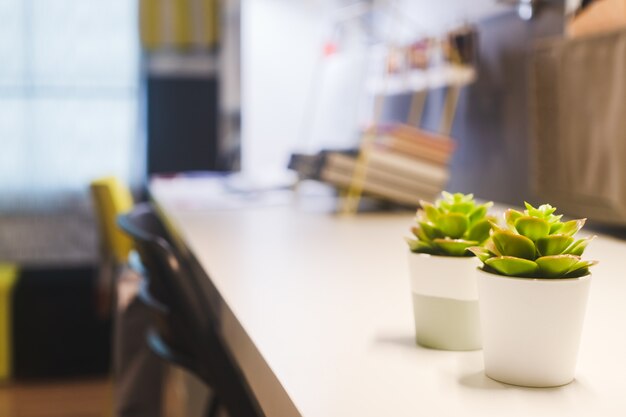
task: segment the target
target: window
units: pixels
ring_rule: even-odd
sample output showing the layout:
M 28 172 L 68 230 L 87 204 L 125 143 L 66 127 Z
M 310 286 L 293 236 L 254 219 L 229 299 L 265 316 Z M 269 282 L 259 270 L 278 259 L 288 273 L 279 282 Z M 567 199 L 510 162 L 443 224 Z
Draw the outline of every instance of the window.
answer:
M 129 182 L 142 172 L 143 162 L 139 150 L 137 113 L 139 49 L 137 34 L 137 4 L 131 0 L 0 0 L 0 123 L 0 209 L 23 209 L 27 206 L 57 204 L 67 198 L 85 195 L 89 181 L 98 176 L 114 174 Z

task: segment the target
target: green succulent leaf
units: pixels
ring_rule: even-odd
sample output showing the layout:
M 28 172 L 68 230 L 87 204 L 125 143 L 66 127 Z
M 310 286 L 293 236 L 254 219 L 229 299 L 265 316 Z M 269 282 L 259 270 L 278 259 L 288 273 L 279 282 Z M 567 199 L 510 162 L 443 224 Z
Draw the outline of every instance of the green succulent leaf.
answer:
M 564 253 L 579 256 L 581 256 L 588 245 L 596 236 L 589 236 L 591 237 L 584 238 L 577 240 L 571 244 L 568 248 L 564 250 Z
M 488 239 L 492 228 L 490 221 L 485 217 L 474 224 L 470 228 L 466 234 L 466 239 L 471 240 L 481 243 Z
M 469 220 L 471 226 L 473 224 L 477 221 L 484 218 L 487 213 L 487 209 L 488 208 L 483 205 L 474 208 L 469 214 Z
M 555 235 L 550 235 L 537 240 L 536 247 L 538 251 L 540 256 L 546 256 L 557 255 L 561 254 L 566 253 L 566 249 L 570 247 L 574 239 L 570 236 L 562 234 L 553 234 Z
M 461 213 L 448 213 L 446 214 L 440 215 L 438 220 L 436 224 L 443 234 L 453 239 L 457 239 L 462 237 L 465 233 L 468 228 L 469 224 L 467 216 Z
M 527 214 L 533 216 L 542 217 L 542 214 L 534 207 L 529 203 L 525 201 L 524 203 L 526 210 L 525 210 Z
M 473 202 L 474 198 L 474 195 L 470 193 L 471 194 L 456 193 L 452 194 L 452 193 L 446 191 L 442 191 L 443 201 L 450 203 L 452 203 Z
M 516 219 L 514 226 L 518 233 L 527 237 L 533 241 L 536 241 L 541 238 L 548 235 L 550 231 L 550 224 L 545 220 L 530 216 L 523 216 Z
M 405 239 L 408 244 L 411 251 L 412 252 L 429 253 L 434 251 L 434 248 L 428 243 L 417 239 L 405 238 Z
M 488 210 L 493 204 L 492 202 L 488 202 L 481 205 L 477 206 L 469 213 L 469 217 L 470 225 L 472 225 L 479 221 L 484 219 L 487 214 Z
M 559 222 L 554 222 L 556 223 L 552 223 L 550 229 L 550 234 L 555 234 L 560 231 L 560 230 L 563 226 L 563 223 Z
M 538 267 L 536 263 L 530 260 L 509 256 L 502 256 L 486 259 L 485 264 L 497 271 L 499 273 L 508 276 L 531 276 L 537 271 Z
M 544 204 L 536 208 L 527 202 L 523 202 L 526 208 L 527 214 L 532 216 L 541 218 L 545 218 L 553 214 L 557 209 L 548 204 Z
M 556 208 L 548 204 L 544 204 L 535 209 L 531 204 L 525 202 L 526 211 L 525 211 L 527 215 L 543 219 L 549 222 L 549 223 L 553 223 L 559 221 L 562 215 L 556 215 L 552 214 L 556 211 Z
M 506 228 L 501 226 L 496 220 L 492 219 L 487 219 L 489 222 L 491 226 L 492 230 L 497 231 L 510 231 Z
M 417 250 L 417 249 L 422 243 L 420 240 L 411 238 L 405 237 L 405 240 L 409 246 L 410 250 L 413 251 Z
M 462 203 L 457 203 L 453 204 L 450 208 L 450 212 L 455 213 L 469 214 L 474 210 L 475 204 L 472 202 L 460 202 Z
M 502 256 L 502 254 L 497 248 L 492 238 L 489 238 L 488 240 L 484 242 L 483 246 L 492 253 L 496 256 Z
M 444 191 L 442 193 L 443 199 L 439 200 L 436 205 L 445 212 L 450 213 L 457 213 L 468 214 L 474 209 L 475 205 L 473 198 L 473 194 L 469 194 L 465 195 L 461 193 L 456 193 L 452 194 Z
M 443 237 L 443 236 L 442 232 L 438 229 L 437 229 L 435 225 L 427 222 L 419 222 L 419 227 L 423 232 L 426 237 L 429 238 L 424 240 L 431 240 L 437 238 Z
M 435 224 L 436 224 L 439 216 L 439 212 L 436 207 L 432 204 L 428 202 L 424 201 L 420 201 L 420 204 L 427 219 L 429 221 Z
M 597 264 L 599 262 L 592 260 L 593 261 L 585 260 L 580 260 L 575 264 L 573 265 L 567 273 L 566 277 L 575 277 L 582 276 L 586 275 L 589 271 L 588 272 L 589 267 Z
M 444 212 L 449 212 L 451 207 L 454 202 L 454 197 L 451 193 L 444 191 L 442 191 L 442 196 L 443 198 L 436 201 L 436 205 L 438 209 Z
M 559 233 L 565 234 L 571 236 L 572 236 L 578 232 L 584 225 L 586 221 L 586 219 L 575 219 L 577 220 L 573 220 L 562 223 L 562 227 L 559 229 Z
M 534 243 L 527 237 L 508 231 L 497 231 L 492 234 L 492 239 L 499 253 L 505 256 L 520 258 L 531 260 L 535 258 L 536 251 Z
M 460 193 L 456 193 L 456 196 L 449 192 L 444 190 L 442 193 L 443 201 L 452 203 L 453 201 L 454 203 L 456 197 L 459 201 L 461 197 Z
M 553 215 L 553 213 L 556 211 L 556 207 L 551 206 L 550 204 L 543 204 L 538 207 L 538 211 L 542 213 L 544 217 L 548 218 Z
M 473 246 L 468 248 L 467 249 L 467 250 L 474 254 L 481 262 L 485 263 L 486 260 L 490 258 L 495 257 L 495 254 L 488 250 L 487 248 L 479 246 Z
M 514 229 L 515 227 L 515 221 L 519 218 L 525 215 L 523 213 L 513 209 L 507 209 L 504 215 L 506 223 L 510 228 Z
M 431 240 L 422 227 L 414 226 L 411 230 L 414 235 L 421 241 L 425 242 L 429 242 Z
M 544 256 L 539 258 L 535 261 L 539 267 L 538 274 L 542 277 L 560 277 L 565 276 L 580 259 L 578 256 L 564 254 L 560 255 Z
M 433 240 L 433 244 L 439 248 L 445 253 L 451 256 L 468 256 L 466 251 L 468 248 L 478 244 L 479 242 L 475 241 L 471 241 L 460 239 L 437 238 Z

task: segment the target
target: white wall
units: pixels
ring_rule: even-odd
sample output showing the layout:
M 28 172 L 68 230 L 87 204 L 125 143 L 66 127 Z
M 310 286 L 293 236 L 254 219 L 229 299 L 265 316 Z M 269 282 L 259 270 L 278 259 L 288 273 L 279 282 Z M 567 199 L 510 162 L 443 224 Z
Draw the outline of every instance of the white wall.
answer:
M 426 31 L 432 33 L 439 33 L 467 21 L 470 22 L 507 9 L 511 7 L 500 4 L 495 0 L 445 0 L 441 1 L 423 0 L 399 0 L 400 8 Z
M 317 56 L 320 49 L 322 14 L 321 6 L 314 2 L 297 2 L 286 0 L 242 0 L 242 169 L 254 179 L 273 177 L 285 172 L 288 155 L 300 132 L 305 101 Z
M 359 72 L 354 70 L 355 78 L 350 78 L 350 63 L 337 63 L 325 74 L 333 78 L 324 78 L 324 84 L 328 89 L 319 91 L 321 98 L 315 103 L 323 110 L 328 110 L 328 102 L 338 109 L 345 108 L 345 118 L 338 118 L 331 108 L 328 112 L 327 125 L 323 125 L 323 113 L 317 112 L 313 124 L 305 118 L 305 112 L 312 111 L 307 106 L 311 88 L 311 82 L 329 26 L 329 13 L 335 2 L 327 0 L 292 1 L 288 0 L 242 0 L 242 165 L 245 172 L 255 179 L 275 177 L 284 174 L 289 154 L 303 144 L 310 132 L 315 136 L 328 136 L 331 143 L 341 139 L 330 138 L 328 131 L 346 132 L 351 117 L 356 117 L 356 113 L 352 110 Z M 429 0 L 400 0 L 398 9 L 407 22 L 403 30 L 417 33 L 438 33 L 464 22 L 503 10 L 494 0 L 446 0 L 440 3 Z M 346 89 L 339 93 L 328 91 L 331 84 Z M 356 53 L 355 60 L 360 59 Z

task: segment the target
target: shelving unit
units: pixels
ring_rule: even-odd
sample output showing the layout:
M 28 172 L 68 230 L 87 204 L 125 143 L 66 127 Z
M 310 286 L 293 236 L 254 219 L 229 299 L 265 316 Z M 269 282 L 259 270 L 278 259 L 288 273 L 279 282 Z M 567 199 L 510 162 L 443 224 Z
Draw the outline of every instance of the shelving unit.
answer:
M 397 74 L 385 74 L 380 77 L 375 77 L 367 81 L 367 90 L 375 96 L 374 109 L 372 123 L 375 126 L 379 124 L 385 103 L 391 95 L 404 94 L 412 94 L 407 124 L 419 126 L 422 119 L 425 101 L 428 92 L 441 88 L 446 88 L 445 97 L 442 110 L 438 133 L 446 136 L 450 134 L 456 111 L 459 94 L 461 88 L 473 82 L 476 78 L 476 72 L 474 67 L 463 65 L 446 64 L 425 70 L 413 70 Z M 376 136 L 375 129 L 370 129 L 362 138 L 357 163 L 352 176 L 352 181 L 341 201 L 340 213 L 347 215 L 356 214 L 363 192 L 368 169 L 370 149 Z
M 445 64 L 440 67 L 422 70 L 415 69 L 404 73 L 389 75 L 385 77 L 374 77 L 369 80 L 366 87 L 368 92 L 375 95 L 389 95 L 424 92 L 448 86 L 453 86 L 460 87 L 472 83 L 476 77 L 476 72 L 474 68 L 470 66 Z

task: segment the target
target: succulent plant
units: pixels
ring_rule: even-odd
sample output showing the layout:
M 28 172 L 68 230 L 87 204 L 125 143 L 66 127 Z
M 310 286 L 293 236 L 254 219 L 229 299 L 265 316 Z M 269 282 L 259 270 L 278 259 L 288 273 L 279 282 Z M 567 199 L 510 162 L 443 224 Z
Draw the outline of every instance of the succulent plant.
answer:
M 556 208 L 546 203 L 536 208 L 525 202 L 526 209 L 522 212 L 509 208 L 504 214 L 506 227 L 501 227 L 494 223 L 490 239 L 481 247 L 468 248 L 484 263 L 483 270 L 501 275 L 523 277 L 560 278 L 580 277 L 589 273 L 588 268 L 598 262 L 582 260 L 581 256 L 589 243 L 595 236 L 578 239 L 574 238 L 587 219 L 579 219 L 561 222 L 562 215 L 555 215 Z
M 420 202 L 421 206 L 416 215 L 416 224 L 411 230 L 414 236 L 406 239 L 412 252 L 424 253 L 447 256 L 471 256 L 467 249 L 473 246 L 480 245 L 489 238 L 493 218 L 487 217 L 487 209 L 493 205 L 492 201 L 477 206 L 472 194 L 465 195 L 460 193 L 452 194 L 444 191 L 441 198 L 433 204 L 424 201 Z

